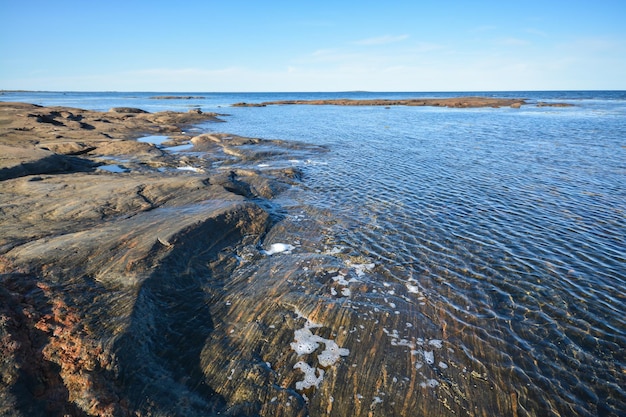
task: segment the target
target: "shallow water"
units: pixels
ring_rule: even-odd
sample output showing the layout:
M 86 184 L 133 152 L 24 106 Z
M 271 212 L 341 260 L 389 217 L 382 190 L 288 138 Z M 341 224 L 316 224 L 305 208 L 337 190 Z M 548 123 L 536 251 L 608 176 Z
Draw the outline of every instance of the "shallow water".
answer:
M 409 297 L 408 304 L 426 303 L 440 314 L 447 340 L 489 378 L 519 394 L 520 412 L 530 415 L 620 415 L 626 404 L 626 321 L 624 317 L 626 273 L 626 115 L 624 101 L 580 101 L 572 108 L 475 109 L 467 110 L 399 107 L 385 108 L 288 107 L 234 111 L 228 127 L 238 134 L 298 139 L 328 146 L 332 151 L 318 164 L 304 164 L 306 191 L 298 196 L 306 216 L 327 216 L 327 233 L 334 246 L 355 252 L 377 264 L 374 279 L 403 284 L 425 298 Z M 384 284 L 377 281 L 378 292 L 384 292 Z M 437 378 L 425 382 L 435 385 Z
M 138 142 L 149 143 L 159 146 L 171 139 L 167 136 L 157 135 L 150 135 L 152 136 L 148 136 L 142 137 L 137 139 Z
M 110 164 L 108 165 L 103 165 L 98 167 L 97 169 L 113 173 L 121 173 L 128 172 L 128 170 L 116 164 Z
M 369 334 L 354 330 L 360 346 L 388 346 L 374 349 L 397 382 L 412 379 L 418 371 L 417 387 L 431 391 L 421 394 L 428 401 L 441 401 L 440 389 L 454 390 L 458 375 L 470 374 L 481 388 L 502 391 L 520 415 L 623 415 L 626 405 L 626 286 L 626 93 L 620 92 L 495 93 L 507 97 L 525 97 L 533 101 L 566 101 L 576 105 L 568 108 L 526 106 L 521 109 L 448 109 L 421 107 L 274 106 L 263 108 L 222 108 L 231 103 L 293 98 L 343 97 L 351 94 L 201 94 L 206 100 L 148 100 L 153 94 L 39 93 L 17 100 L 100 109 L 122 105 L 155 110 L 201 106 L 204 110 L 228 113 L 225 125 L 205 124 L 200 129 L 273 139 L 297 140 L 327 147 L 330 151 L 308 159 L 285 161 L 305 172 L 302 184 L 276 199 L 286 214 L 284 233 L 273 242 L 293 249 L 272 255 L 278 261 L 305 251 L 337 256 L 352 275 L 330 274 L 323 279 L 334 284 L 327 294 L 317 294 L 303 280 L 298 290 L 319 302 L 329 296 L 345 300 Z M 372 409 L 389 402 L 390 391 L 364 399 Z M 419 96 L 411 93 L 380 94 L 352 93 L 353 98 Z M 376 328 L 381 312 L 391 316 L 398 326 Z M 356 351 L 349 345 L 352 356 L 341 359 L 351 364 Z M 401 366 L 405 354 L 411 367 Z M 407 353 L 389 349 L 402 346 Z

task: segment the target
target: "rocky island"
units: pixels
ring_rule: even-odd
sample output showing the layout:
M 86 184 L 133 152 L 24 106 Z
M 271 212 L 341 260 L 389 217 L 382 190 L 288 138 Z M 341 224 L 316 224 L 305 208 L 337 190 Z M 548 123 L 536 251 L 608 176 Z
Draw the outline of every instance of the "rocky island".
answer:
M 410 300 L 419 293 L 418 287 L 385 281 L 385 293 L 378 293 L 371 283 L 379 279 L 374 262 L 336 247 L 321 225 L 333 220 L 321 212 L 316 216 L 293 216 L 275 202 L 301 184 L 301 172 L 281 161 L 314 156 L 326 150 L 312 145 L 196 131 L 191 125 L 220 119 L 197 109 L 187 113 L 150 113 L 134 108 L 117 108 L 107 112 L 0 102 L 0 416 L 305 416 L 474 415 L 477 409 L 496 415 L 517 415 L 517 392 L 500 379 L 488 375 L 469 358 L 456 354 L 456 346 L 473 343 L 473 336 L 447 322 L 436 304 L 425 304 L 416 310 Z
M 207 97 L 201 96 L 174 96 L 166 95 L 164 96 L 154 96 L 150 97 L 150 99 L 157 100 L 185 100 L 200 99 L 204 99 Z
M 523 105 L 528 104 L 526 100 L 522 99 L 492 98 L 486 97 L 457 97 L 453 98 L 431 99 L 426 98 L 422 99 L 400 99 L 396 100 L 386 99 L 339 99 L 317 100 L 287 100 L 273 101 L 258 103 L 236 103 L 232 106 L 239 107 L 262 107 L 270 105 L 328 105 L 351 106 L 424 106 L 455 108 L 475 108 L 488 107 L 497 108 L 504 107 L 519 108 Z M 550 106 L 567 107 L 572 105 L 564 103 L 541 103 L 541 106 Z

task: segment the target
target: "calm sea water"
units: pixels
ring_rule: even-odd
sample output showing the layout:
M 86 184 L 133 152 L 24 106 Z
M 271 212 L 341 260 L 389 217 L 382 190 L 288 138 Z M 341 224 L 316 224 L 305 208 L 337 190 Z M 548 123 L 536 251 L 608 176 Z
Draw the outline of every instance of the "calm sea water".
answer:
M 519 415 L 626 415 L 626 92 L 523 92 L 479 93 L 487 96 L 528 98 L 529 102 L 544 101 L 569 102 L 575 107 L 561 108 L 525 106 L 520 109 L 447 109 L 424 107 L 273 106 L 262 108 L 230 108 L 229 104 L 283 99 L 445 97 L 460 93 L 350 93 L 193 93 L 204 98 L 189 100 L 152 100 L 148 97 L 165 93 L 5 93 L 0 99 L 103 110 L 116 106 L 140 107 L 150 111 L 183 110 L 192 107 L 228 114 L 225 125 L 205 124 L 201 130 L 225 131 L 246 136 L 301 141 L 326 146 L 330 151 L 305 161 L 289 160 L 306 174 L 301 188 L 285 197 L 284 206 L 305 216 L 318 217 L 331 248 L 358 254 L 376 264 L 378 284 L 401 283 L 421 294 L 420 301 L 439 308 L 451 330 L 457 330 L 460 350 L 480 363 L 484 369 L 525 395 Z

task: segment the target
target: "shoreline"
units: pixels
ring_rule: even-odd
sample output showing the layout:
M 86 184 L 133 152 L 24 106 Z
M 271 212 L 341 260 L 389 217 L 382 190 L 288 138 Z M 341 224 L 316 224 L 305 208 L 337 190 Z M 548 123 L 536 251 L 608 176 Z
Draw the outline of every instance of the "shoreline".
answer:
M 107 112 L 101 112 L 57 106 L 47 107 L 24 103 L 0 102 L 0 180 L 38 173 L 59 172 L 86 169 L 103 163 L 93 158 L 97 156 L 115 156 L 135 153 L 140 155 L 149 154 L 155 158 L 163 154 L 147 144 L 139 144 L 135 139 L 149 135 L 167 135 L 173 144 L 178 144 L 190 139 L 184 132 L 184 128 L 205 121 L 221 121 L 216 113 L 203 113 L 197 110 L 191 110 L 187 113 L 164 112 L 150 113 L 134 108 L 113 108 Z
M 150 113 L 131 108 L 99 112 L 63 107 L 44 107 L 22 103 L 0 103 L 0 348 L 1 362 L 0 415 L 149 415 L 153 412 L 182 415 L 204 415 L 209 410 L 225 409 L 224 397 L 206 385 L 198 364 L 203 342 L 214 332 L 210 307 L 224 290 L 220 280 L 230 275 L 243 259 L 257 260 L 265 256 L 260 249 L 263 239 L 277 219 L 271 199 L 299 181 L 300 173 L 296 168 L 253 169 L 244 167 L 270 157 L 283 158 L 292 152 L 321 150 L 301 145 L 221 134 L 190 134 L 182 130 L 204 121 L 218 122 L 217 115 L 199 111 Z M 135 140 L 146 135 L 167 135 L 166 147 Z M 126 168 L 117 174 L 98 168 L 109 165 L 109 160 Z M 193 153 L 167 150 L 182 143 L 193 146 Z M 167 380 L 153 376 L 156 369 L 166 370 Z M 150 404 L 146 404 L 142 392 L 151 389 Z M 199 397 L 190 404 L 184 404 L 184 397 Z M 189 380 L 185 385 L 176 382 L 179 377 Z

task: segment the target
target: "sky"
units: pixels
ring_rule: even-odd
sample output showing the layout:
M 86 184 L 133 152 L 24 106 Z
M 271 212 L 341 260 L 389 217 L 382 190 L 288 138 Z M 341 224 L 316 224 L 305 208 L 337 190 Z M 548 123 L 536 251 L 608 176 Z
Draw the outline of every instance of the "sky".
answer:
M 105 0 L 74 1 L 0 0 L 0 89 L 70 91 L 248 92 L 267 91 L 494 91 L 551 90 L 626 90 L 626 0 L 428 1 L 389 1 L 223 0 L 217 1 Z

